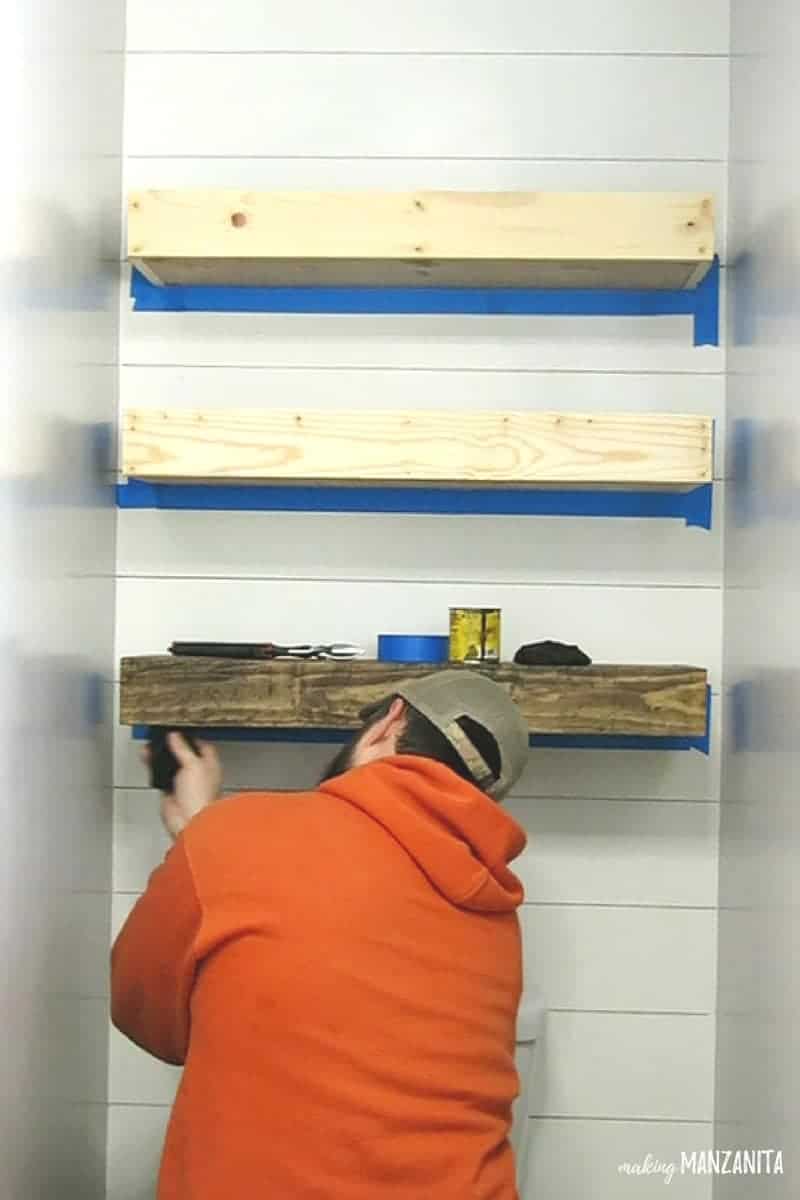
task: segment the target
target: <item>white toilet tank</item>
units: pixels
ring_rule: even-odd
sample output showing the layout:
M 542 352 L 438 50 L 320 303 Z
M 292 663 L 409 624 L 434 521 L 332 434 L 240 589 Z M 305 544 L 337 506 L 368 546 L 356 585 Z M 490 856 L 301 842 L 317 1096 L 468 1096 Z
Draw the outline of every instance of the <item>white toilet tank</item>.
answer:
M 529 1108 L 531 1085 L 535 1068 L 537 1043 L 541 1036 L 544 1010 L 539 996 L 529 994 L 523 998 L 518 1015 L 515 1059 L 520 1079 L 520 1093 L 514 1105 L 512 1128 L 510 1138 L 516 1161 L 517 1182 L 520 1195 L 524 1198 L 530 1133 Z

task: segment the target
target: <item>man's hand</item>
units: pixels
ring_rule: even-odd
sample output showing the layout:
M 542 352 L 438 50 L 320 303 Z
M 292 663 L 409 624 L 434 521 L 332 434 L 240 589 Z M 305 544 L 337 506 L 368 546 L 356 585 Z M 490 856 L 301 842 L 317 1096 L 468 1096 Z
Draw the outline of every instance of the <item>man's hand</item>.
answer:
M 180 765 L 174 781 L 174 793 L 162 795 L 161 815 L 163 824 L 174 841 L 193 817 L 220 797 L 222 782 L 222 770 L 216 750 L 210 743 L 198 742 L 198 754 L 194 752 L 182 736 L 173 732 L 168 735 L 168 745 Z

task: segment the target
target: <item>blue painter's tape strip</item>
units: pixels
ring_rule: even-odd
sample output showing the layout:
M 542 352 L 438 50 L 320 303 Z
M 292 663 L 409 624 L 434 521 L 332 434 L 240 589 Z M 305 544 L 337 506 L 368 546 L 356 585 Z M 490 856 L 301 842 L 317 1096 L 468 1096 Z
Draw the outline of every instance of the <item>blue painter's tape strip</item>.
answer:
M 689 737 L 653 737 L 630 735 L 531 735 L 530 744 L 533 748 L 582 749 L 627 750 L 658 750 L 683 751 L 702 748 L 697 744 L 699 740 Z
M 688 526 L 710 529 L 712 517 L 712 484 L 706 484 L 686 492 L 633 491 L 585 491 L 487 488 L 359 487 L 320 486 L 159 484 L 133 479 L 117 487 L 117 503 L 120 508 L 153 508 L 177 510 L 330 512 L 473 515 L 529 515 L 590 517 L 683 518 Z
M 718 345 L 719 263 L 716 257 L 710 271 L 696 289 L 667 291 L 620 289 L 562 289 L 421 287 L 263 287 L 154 285 L 134 268 L 130 279 L 135 311 L 331 313 L 384 315 L 393 314 L 628 316 L 689 315 L 694 317 L 694 340 L 696 345 Z
M 693 297 L 694 331 L 694 346 L 719 346 L 719 313 L 720 267 L 719 258 L 715 256 L 712 268 L 694 291 L 684 294 Z
M 707 726 L 705 735 L 700 737 L 652 737 L 621 735 L 531 735 L 530 744 L 532 748 L 648 750 L 686 751 L 694 749 L 709 754 L 709 746 L 711 694 L 709 688 L 707 698 Z M 208 740 L 255 743 L 345 744 L 352 736 L 352 731 L 341 730 L 222 727 L 190 728 L 186 731 Z M 137 740 L 147 740 L 149 736 L 149 725 L 133 725 L 132 736 Z
M 740 752 L 753 749 L 758 740 L 753 734 L 754 722 L 754 695 L 755 689 L 752 680 L 739 680 L 732 688 L 730 694 L 730 724 L 732 732 L 733 751 Z
M 211 741 L 257 743 L 345 744 L 353 737 L 353 731 L 341 730 L 274 728 L 230 727 L 189 727 L 175 726 L 202 739 Z M 150 726 L 138 724 L 131 727 L 134 740 L 149 740 Z
M 378 638 L 378 661 L 430 664 L 446 662 L 449 654 L 449 635 L 392 635 L 380 634 Z
M 102 725 L 104 720 L 106 709 L 105 699 L 106 695 L 106 685 L 104 677 L 96 672 L 89 672 L 84 679 L 84 692 L 85 710 L 87 725 L 91 728 L 96 728 Z

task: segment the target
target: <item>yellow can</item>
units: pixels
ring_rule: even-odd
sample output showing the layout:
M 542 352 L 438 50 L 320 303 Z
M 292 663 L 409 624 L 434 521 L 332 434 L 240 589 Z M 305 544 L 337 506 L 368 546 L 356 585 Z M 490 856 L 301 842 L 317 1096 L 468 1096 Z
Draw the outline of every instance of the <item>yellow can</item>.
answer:
M 450 608 L 450 631 L 449 654 L 450 662 L 498 663 L 500 659 L 501 633 L 501 610 L 497 608 Z

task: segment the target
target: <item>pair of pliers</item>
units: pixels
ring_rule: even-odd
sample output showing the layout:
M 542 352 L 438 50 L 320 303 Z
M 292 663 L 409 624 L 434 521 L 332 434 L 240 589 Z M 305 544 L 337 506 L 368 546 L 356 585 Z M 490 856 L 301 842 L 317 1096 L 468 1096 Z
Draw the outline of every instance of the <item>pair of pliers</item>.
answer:
M 278 658 L 287 657 L 308 659 L 345 660 L 361 657 L 365 654 L 364 648 L 348 643 L 334 643 L 325 645 L 298 645 L 285 647 L 277 646 L 273 647 L 275 652 L 274 657 Z
M 284 646 L 272 643 L 184 642 L 173 642 L 169 648 L 172 655 L 243 659 L 273 660 L 280 658 L 325 659 L 348 660 L 363 656 L 365 652 L 364 648 L 348 643 L 338 643 L 319 645 L 304 644 L 289 646 Z

